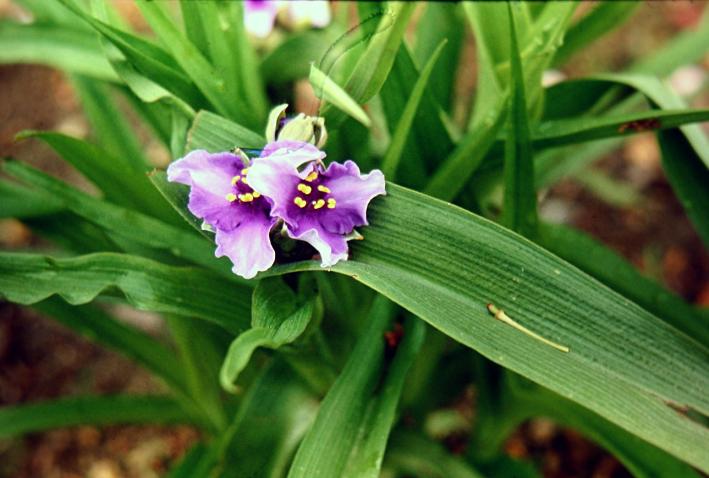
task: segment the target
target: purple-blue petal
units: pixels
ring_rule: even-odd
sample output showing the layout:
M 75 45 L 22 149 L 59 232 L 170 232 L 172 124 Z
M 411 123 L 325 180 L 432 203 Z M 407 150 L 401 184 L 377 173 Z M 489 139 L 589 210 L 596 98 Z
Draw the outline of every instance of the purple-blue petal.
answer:
M 231 179 L 243 169 L 244 165 L 241 157 L 228 152 L 212 154 L 202 150 L 196 150 L 169 165 L 167 175 L 169 181 L 182 183 L 191 187 L 189 197 L 188 208 L 192 214 L 204 220 L 217 229 L 228 230 L 234 229 L 240 223 L 243 210 L 226 201 L 226 195 L 232 192 Z
M 250 280 L 259 272 L 267 270 L 273 265 L 275 258 L 275 252 L 270 241 L 269 233 L 276 220 L 260 215 L 254 215 L 244 219 L 235 229 L 228 231 L 217 229 L 215 240 L 218 246 L 215 252 L 216 257 L 227 256 L 233 264 L 232 272 Z
M 322 183 L 331 190 L 331 196 L 337 200 L 336 208 L 328 211 L 330 219 L 329 224 L 331 232 L 348 233 L 355 227 L 368 224 L 366 217 L 366 213 L 369 202 L 377 195 L 386 195 L 384 174 L 379 170 L 374 170 L 365 175 L 361 174 L 358 166 L 353 161 L 349 160 L 343 164 L 337 163 L 331 163 L 327 169 L 322 175 Z M 353 222 L 351 227 L 343 226 L 348 222 Z
M 307 242 L 317 250 L 321 258 L 321 267 L 329 267 L 334 265 L 341 260 L 347 260 L 348 254 L 348 249 L 346 237 L 342 234 L 330 232 L 324 229 L 317 218 L 313 217 L 307 217 L 300 221 L 298 227 L 292 227 L 287 225 L 286 229 L 290 237 Z

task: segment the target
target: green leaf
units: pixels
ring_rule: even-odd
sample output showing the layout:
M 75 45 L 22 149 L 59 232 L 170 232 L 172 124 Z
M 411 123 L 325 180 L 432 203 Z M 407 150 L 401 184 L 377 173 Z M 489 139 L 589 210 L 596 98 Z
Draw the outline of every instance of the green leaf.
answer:
M 663 167 L 674 190 L 705 244 L 709 244 L 709 220 L 706 213 L 706 206 L 709 202 L 709 195 L 705 186 L 709 161 L 709 141 L 699 125 L 684 125 L 679 128 L 682 136 L 675 132 L 660 132 L 657 137 L 661 147 Z M 655 107 L 664 109 L 685 108 L 683 101 L 656 78 L 639 74 L 606 74 L 592 78 L 597 81 L 617 83 L 629 86 L 643 93 Z
M 426 63 L 440 43 L 445 38 L 448 42 L 446 48 L 442 53 L 439 63 L 441 66 L 433 71 L 430 81 L 430 89 L 439 104 L 447 111 L 451 107 L 457 74 L 460 63 L 460 54 L 464 43 L 465 27 L 459 7 L 445 3 L 429 2 L 417 25 L 413 54 L 418 64 L 422 65 Z
M 699 235 L 703 239 L 705 246 L 709 246 L 709 191 L 707 187 L 709 183 L 709 169 L 701 160 L 701 152 L 706 152 L 706 149 L 697 149 L 696 144 L 692 144 L 691 140 L 678 130 L 659 131 L 657 136 L 662 156 L 663 167 L 666 174 L 685 211 L 695 227 Z M 704 136 L 700 136 L 696 139 L 703 138 L 704 147 L 709 148 L 709 143 Z
M 299 447 L 288 474 L 289 478 L 309 477 L 307 478 L 343 476 L 348 459 L 357 440 L 361 424 L 366 416 L 368 404 L 374 393 L 384 360 L 384 344 L 383 335 L 392 322 L 393 305 L 381 296 L 374 304 L 369 313 L 369 323 L 356 345 L 343 371 L 322 402 L 315 421 Z
M 0 295 L 7 300 L 26 305 L 34 304 L 56 294 L 72 305 L 84 304 L 93 300 L 100 294 L 121 291 L 129 303 L 139 309 L 201 318 L 217 324 L 232 332 L 238 332 L 247 326 L 250 304 L 250 289 L 225 280 L 221 277 L 200 269 L 167 266 L 144 258 L 114 253 L 101 253 L 60 259 L 34 254 L 0 253 Z
M 240 125 L 208 111 L 199 111 L 194 120 L 188 134 L 186 150 L 205 149 L 211 152 L 230 150 L 236 147 L 261 149 L 265 143 L 265 139 L 260 135 Z
M 218 378 L 219 363 L 223 350 L 218 339 L 223 336 L 223 330 L 210 324 L 200 323 L 187 317 L 170 314 L 165 317 L 171 335 L 179 354 L 179 360 L 172 363 L 176 367 L 180 369 L 185 379 L 187 396 L 190 400 L 189 404 L 197 409 L 205 418 L 205 422 L 213 433 L 220 433 L 225 430 L 227 423 L 226 412 L 223 405 Z
M 157 340 L 134 328 L 116 320 L 99 308 L 90 305 L 82 306 L 70 306 L 58 298 L 50 298 L 32 305 L 34 308 L 51 317 L 85 337 L 95 342 L 111 348 L 142 365 L 162 379 L 169 385 L 182 393 L 187 389 L 183 376 L 174 365 L 176 357 L 168 348 Z
M 74 88 L 78 94 L 94 135 L 101 147 L 115 157 L 121 158 L 121 163 L 129 163 L 133 171 L 144 171 L 147 167 L 148 163 L 143 154 L 140 143 L 134 131 L 124 118 L 124 114 L 116 105 L 112 97 L 112 91 L 106 86 L 94 80 L 75 75 L 71 79 Z
M 389 183 L 386 196 L 372 202 L 368 216 L 370 226 L 361 230 L 365 240 L 351 242 L 350 260 L 336 264 L 331 270 L 351 276 L 390 298 L 454 339 L 474 349 L 495 362 L 585 406 L 614 423 L 699 468 L 709 470 L 709 460 L 701 445 L 709 439 L 708 429 L 672 407 L 685 407 L 706 414 L 709 408 L 706 392 L 709 382 L 707 349 L 573 266 L 510 231 L 463 210 Z M 485 306 L 491 303 L 504 310 L 509 317 L 545 338 L 570 348 L 570 353 L 561 352 L 492 317 Z M 276 267 L 271 273 L 297 269 L 319 270 L 317 262 Z
M 166 218 L 175 222 L 175 215 L 164 203 L 152 186 L 145 175 L 145 170 L 138 169 L 136 164 L 122 156 L 114 156 L 89 143 L 59 133 L 32 131 L 24 131 L 16 136 L 20 139 L 38 138 L 44 141 L 64 159 L 73 166 L 102 191 L 109 200 L 130 208 L 140 209 L 156 217 Z M 8 162 L 7 169 L 12 168 Z
M 505 88 L 502 78 L 498 77 L 495 65 L 509 58 L 509 37 L 508 24 L 502 4 L 490 2 L 464 2 L 463 8 L 474 35 L 476 47 L 476 63 L 478 74 L 474 107 L 470 116 L 468 129 L 478 129 L 480 122 L 489 111 L 496 108 Z
M 511 96 L 508 111 L 508 128 L 505 146 L 504 180 L 505 184 L 502 222 L 511 229 L 527 237 L 532 237 L 536 234 L 537 222 L 537 203 L 536 190 L 534 182 L 534 159 L 531 146 L 525 90 L 525 84 L 517 38 L 515 23 L 515 14 L 512 6 L 508 3 L 508 21 L 511 33 L 510 40 L 511 79 L 509 81 Z
M 506 16 L 505 4 L 501 2 L 470 2 L 463 5 L 475 37 L 478 59 L 478 83 L 473 112 L 470 118 L 470 127 L 478 126 L 490 109 L 495 108 L 503 94 L 509 88 L 510 68 L 510 33 Z M 531 24 L 527 15 L 521 16 L 522 24 L 517 25 L 517 38 L 520 45 L 520 56 L 524 64 L 527 105 L 535 118 L 540 111 L 542 97 L 541 76 L 548 67 L 556 50 L 563 42 L 563 38 L 566 27 L 577 5 L 577 2 L 547 2 L 542 11 Z
M 200 1 L 199 11 L 203 24 L 209 26 L 205 29 L 210 59 L 224 83 L 224 90 L 236 96 L 234 100 L 240 109 L 239 119 L 248 126 L 261 127 L 267 113 L 267 101 L 260 76 L 258 60 L 245 29 L 243 6 L 242 2 Z
M 15 177 L 33 185 L 52 195 L 54 200 L 61 201 L 62 205 L 76 214 L 96 224 L 108 232 L 113 237 L 126 239 L 132 243 L 158 249 L 166 250 L 176 257 L 181 257 L 214 270 L 236 282 L 235 276 L 229 272 L 229 262 L 225 259 L 218 260 L 214 255 L 214 246 L 204 238 L 184 229 L 172 226 L 138 212 L 120 207 L 90 196 L 77 190 L 54 178 L 21 163 L 9 160 L 4 166 L 4 170 Z M 124 226 L 131 223 L 129 229 Z
M 462 459 L 451 454 L 441 444 L 413 433 L 397 432 L 392 436 L 390 449 L 386 453 L 386 465 L 390 466 L 411 476 L 434 478 L 482 478 L 483 475 L 478 472 Z
M 115 82 L 120 80 L 104 56 L 95 36 L 90 32 L 52 25 L 44 24 L 23 25 L 8 21 L 0 21 L 0 63 L 7 64 L 23 63 L 47 65 L 68 72 L 83 74 L 98 79 Z
M 569 28 L 565 35 L 564 42 L 557 51 L 553 61 L 554 65 L 561 65 L 576 52 L 582 49 L 600 37 L 616 28 L 626 21 L 633 13 L 640 3 L 627 1 L 616 1 L 612 2 L 599 3 L 594 9 Z
M 167 175 L 165 171 L 154 170 L 148 176 L 150 180 L 156 188 L 170 205 L 177 211 L 180 216 L 205 238 L 211 241 L 215 240 L 213 235 L 201 227 L 204 222 L 189 212 L 188 206 L 190 188 L 178 183 L 170 182 L 167 179 Z
M 358 121 L 366 127 L 371 127 L 371 121 L 365 112 L 353 98 L 327 75 L 321 71 L 313 64 L 311 64 L 309 78 L 311 84 L 317 96 L 329 102 L 339 109 Z
M 301 32 L 295 32 L 291 34 L 279 45 L 265 56 L 260 66 L 261 74 L 266 82 L 274 84 L 282 84 L 309 77 L 311 64 L 320 60 L 342 32 L 334 25 L 322 30 L 308 30 Z
M 0 218 L 27 218 L 58 213 L 64 208 L 62 203 L 51 196 L 37 189 L 28 187 L 5 180 L 0 180 Z
M 425 333 L 425 324 L 417 318 L 411 317 L 406 322 L 403 329 L 404 338 L 398 346 L 396 355 L 391 363 L 380 392 L 371 402 L 365 418 L 360 428 L 359 440 L 351 455 L 346 468 L 346 476 L 355 476 L 376 478 L 380 476 L 381 468 L 390 433 L 395 423 L 397 408 L 408 371 L 418 355 L 421 348 Z
M 220 373 L 220 381 L 223 388 L 232 393 L 237 391 L 236 382 L 241 372 L 246 366 L 256 348 L 261 347 L 276 349 L 293 342 L 301 336 L 310 322 L 314 311 L 314 301 L 312 297 L 302 302 L 296 300 L 296 294 L 279 278 L 268 278 L 261 281 L 254 290 L 252 302 L 252 319 L 251 328 L 239 335 L 231 344 L 222 365 Z
M 318 408 L 318 401 L 309 390 L 293 373 L 292 369 L 280 359 L 267 366 L 246 393 L 234 420 L 228 431 L 220 438 L 219 451 L 213 461 L 218 462 L 223 478 L 252 477 L 258 476 L 273 478 L 285 476 L 294 451 L 311 424 Z M 209 476 L 203 472 L 191 476 Z
M 58 0 L 65 6 L 84 20 L 107 40 L 113 44 L 125 57 L 131 63 L 131 67 L 139 71 L 152 82 L 156 83 L 193 107 L 198 108 L 205 105 L 206 101 L 203 95 L 188 78 L 186 74 L 166 51 L 141 37 L 130 34 L 97 19 L 89 14 L 76 4 L 74 0 Z
M 685 110 L 670 110 L 656 110 L 637 112 L 620 115 L 610 115 L 598 117 L 586 117 L 545 121 L 540 123 L 533 131 L 532 138 L 535 148 L 546 148 L 602 139 L 627 136 L 644 132 L 669 129 L 690 123 L 709 121 L 709 109 Z
M 134 423 L 166 424 L 181 423 L 195 423 L 194 419 L 184 412 L 180 406 L 171 398 L 160 396 L 115 395 L 113 396 L 94 397 L 88 396 L 67 398 L 51 401 L 4 407 L 0 408 L 0 437 L 4 438 L 56 428 L 83 425 L 108 425 Z
M 240 99 L 244 93 L 237 90 L 234 81 L 225 81 L 223 74 L 231 74 L 235 64 L 227 56 L 219 57 L 220 67 L 215 67 L 204 57 L 196 46 L 190 42 L 165 13 L 162 6 L 155 2 L 140 1 L 136 4 L 164 47 L 169 51 L 176 62 L 194 82 L 200 90 L 218 112 L 231 118 L 245 120 L 250 118 L 244 115 L 246 109 Z M 207 30 L 208 40 L 213 54 L 229 54 L 221 50 L 227 47 L 224 40 Z M 201 13 L 208 13 L 215 4 L 206 3 L 199 8 Z
M 207 28 L 204 23 L 200 14 L 201 7 L 200 4 L 206 2 L 195 2 L 191 0 L 180 0 L 180 7 L 184 30 L 188 40 L 201 52 L 203 56 L 209 57 L 209 44 L 207 38 Z
M 451 136 L 444 123 L 442 110 L 434 99 L 430 88 L 426 88 L 414 120 L 412 131 L 407 139 L 403 154 L 406 158 L 406 167 L 399 170 L 399 181 L 408 186 L 419 188 L 424 186 L 431 171 L 439 166 L 440 158 L 450 153 L 454 146 Z M 413 90 L 415 81 L 420 76 L 405 42 L 400 47 L 389 75 L 382 88 L 380 96 L 390 133 L 401 117 Z M 359 7 L 374 5 L 364 2 Z
M 474 127 L 462 138 L 453 152 L 443 160 L 424 190 L 427 194 L 451 202 L 463 189 L 485 158 L 487 154 L 493 146 L 498 133 L 502 128 L 506 118 L 504 102 L 489 112 L 489 116 Z
M 408 2 L 396 2 L 389 5 L 388 10 L 384 11 L 378 26 L 371 38 L 366 49 L 359 59 L 345 86 L 345 90 L 359 103 L 365 103 L 377 93 L 384 83 L 391 69 L 398 49 L 403 40 L 406 26 L 416 4 Z
M 433 69 L 447 41 L 444 39 L 438 46 L 429 59 L 416 82 L 406 105 L 398 122 L 388 149 L 382 161 L 382 170 L 384 175 L 394 179 L 410 131 L 422 97 Z

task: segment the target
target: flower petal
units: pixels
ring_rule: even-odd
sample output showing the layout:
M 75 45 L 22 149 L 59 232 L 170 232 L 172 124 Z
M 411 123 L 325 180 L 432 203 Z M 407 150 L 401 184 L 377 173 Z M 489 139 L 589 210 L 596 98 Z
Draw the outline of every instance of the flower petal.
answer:
M 247 279 L 253 278 L 258 272 L 266 270 L 272 266 L 275 260 L 275 253 L 270 241 L 269 232 L 276 221 L 267 217 L 254 215 L 248 219 L 243 220 L 237 228 L 231 231 L 217 230 L 215 239 L 218 246 L 215 252 L 216 257 L 227 256 L 233 264 L 232 272 Z
M 240 172 L 244 165 L 242 159 L 238 156 L 227 152 L 211 154 L 203 150 L 196 150 L 169 165 L 167 172 L 168 180 L 191 186 L 189 198 L 188 208 L 192 214 L 203 219 L 217 229 L 230 230 L 238 226 L 241 219 L 240 211 L 226 200 L 226 195 L 232 192 L 231 178 Z
M 322 228 L 315 218 L 309 218 L 301 222 L 298 228 L 285 227 L 290 237 L 307 242 L 315 248 L 321 254 L 321 267 L 329 267 L 334 265 L 341 260 L 347 260 L 348 254 L 348 249 L 346 237 L 342 234 L 332 233 L 327 231 Z
M 281 140 L 267 144 L 264 148 L 261 154 L 261 158 L 280 159 L 287 161 L 296 168 L 307 162 L 321 160 L 325 158 L 326 154 L 315 146 L 306 142 L 291 140 Z
M 322 223 L 330 232 L 349 233 L 355 226 L 367 225 L 366 212 L 369 203 L 376 195 L 386 195 L 384 174 L 379 170 L 374 170 L 368 174 L 362 176 L 357 164 L 349 160 L 343 164 L 331 163 L 323 175 L 323 181 L 330 190 L 337 203 L 336 208 L 328 212 L 330 224 Z M 354 224 L 348 230 L 343 224 L 344 218 L 336 218 L 335 211 L 342 215 L 348 215 Z

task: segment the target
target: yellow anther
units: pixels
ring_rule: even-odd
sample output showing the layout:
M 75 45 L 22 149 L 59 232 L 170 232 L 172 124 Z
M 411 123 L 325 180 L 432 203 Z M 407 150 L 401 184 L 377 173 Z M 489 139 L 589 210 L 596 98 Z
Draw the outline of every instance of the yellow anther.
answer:
M 232 186 L 236 185 L 236 184 L 241 178 L 241 176 L 237 175 L 232 178 L 231 183 Z
M 258 198 L 262 195 L 261 194 L 257 192 L 253 192 L 253 198 Z
M 246 194 L 241 194 L 239 195 L 239 199 L 243 202 L 252 202 L 254 198 L 252 194 L 250 193 L 244 193 Z
M 325 204 L 325 202 L 323 199 L 319 199 L 313 203 L 313 208 L 317 210 L 318 209 L 322 208 Z
M 241 182 L 245 184 L 248 184 L 247 178 L 245 176 L 241 178 Z
M 305 179 L 305 181 L 310 182 L 311 182 L 317 179 L 318 178 L 318 174 L 316 171 L 312 171 Z
M 336 206 L 336 200 L 333 198 L 329 198 L 327 201 L 327 207 L 330 209 L 334 209 Z
M 311 193 L 312 191 L 312 187 L 301 183 L 302 184 L 298 184 L 297 189 L 301 192 L 307 195 Z
M 293 201 L 299 208 L 303 208 L 306 207 L 307 203 L 303 198 L 299 197 L 295 197 Z
M 230 202 L 232 202 L 236 201 L 237 197 L 236 195 L 232 193 L 228 193 L 226 196 L 226 200 Z
M 245 168 L 241 170 L 241 174 L 242 176 L 246 176 L 248 174 L 249 168 Z
M 328 187 L 321 185 L 320 185 L 317 187 L 318 191 L 325 193 L 330 193 L 331 191 Z

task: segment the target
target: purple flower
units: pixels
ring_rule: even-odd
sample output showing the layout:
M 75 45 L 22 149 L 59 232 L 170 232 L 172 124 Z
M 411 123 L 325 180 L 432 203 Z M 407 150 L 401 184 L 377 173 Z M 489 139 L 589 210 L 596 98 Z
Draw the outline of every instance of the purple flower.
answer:
M 248 32 L 260 38 L 265 38 L 272 31 L 279 6 L 277 1 L 271 0 L 246 0 L 244 4 L 244 23 Z
M 369 203 L 375 196 L 385 194 L 385 181 L 381 171 L 375 170 L 363 176 L 354 162 L 348 160 L 343 164 L 331 163 L 326 169 L 321 161 L 326 154 L 309 143 L 293 141 L 277 141 L 266 146 L 260 157 L 255 159 L 249 170 L 249 181 L 254 189 L 273 201 L 271 215 L 283 219 L 290 237 L 308 242 L 320 253 L 322 267 L 332 266 L 340 260 L 347 259 L 347 236 L 358 226 L 367 225 L 366 210 Z M 303 170 L 297 169 L 305 164 Z
M 271 201 L 252 189 L 247 180 L 248 166 L 242 157 L 228 152 L 211 154 L 203 150 L 196 150 L 169 165 L 167 170 L 168 180 L 188 185 L 190 189 L 188 208 L 192 214 L 202 219 L 216 231 L 215 239 L 217 246 L 215 254 L 218 258 L 227 255 L 234 265 L 231 271 L 248 279 L 269 268 L 275 260 L 275 253 L 270 241 L 269 232 L 277 220 L 271 216 Z

